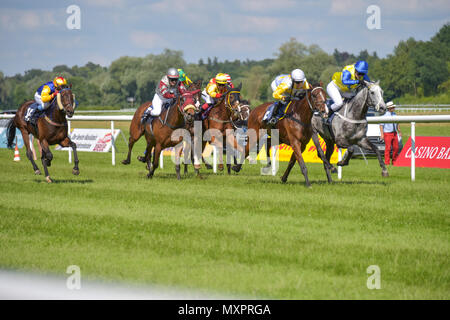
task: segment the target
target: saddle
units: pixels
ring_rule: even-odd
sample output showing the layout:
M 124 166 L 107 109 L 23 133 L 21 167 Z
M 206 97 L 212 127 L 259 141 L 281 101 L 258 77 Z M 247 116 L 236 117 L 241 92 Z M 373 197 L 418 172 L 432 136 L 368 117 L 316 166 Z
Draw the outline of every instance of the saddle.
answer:
M 267 121 L 271 119 L 272 117 L 276 117 L 278 120 L 276 121 L 279 121 L 283 119 L 286 115 L 286 112 L 292 102 L 293 101 L 288 101 L 290 102 L 286 104 L 285 108 L 278 108 L 277 113 L 275 114 L 273 114 L 275 106 L 276 106 L 277 102 L 275 102 L 268 106 L 268 107 L 262 119 L 263 121 Z

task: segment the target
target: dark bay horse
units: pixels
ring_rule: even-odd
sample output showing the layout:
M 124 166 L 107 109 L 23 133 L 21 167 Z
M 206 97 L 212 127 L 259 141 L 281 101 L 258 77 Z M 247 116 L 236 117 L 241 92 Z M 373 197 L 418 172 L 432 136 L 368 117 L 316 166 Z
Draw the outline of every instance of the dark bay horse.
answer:
M 370 142 L 366 135 L 368 125 L 366 118 L 367 109 L 371 106 L 382 113 L 387 109 L 383 97 L 383 92 L 378 82 L 374 83 L 365 81 L 358 86 L 356 96 L 342 107 L 336 114 L 332 122 L 331 133 L 329 126 L 323 123 L 322 119 L 318 116 L 314 116 L 312 122 L 314 131 L 318 132 L 324 140 L 326 144 L 326 149 L 325 160 L 322 158 L 323 152 L 320 145 L 316 144 L 317 149 L 320 157 L 325 161 L 329 161 L 333 152 L 335 143 L 340 148 L 348 148 L 342 160 L 336 165 L 341 166 L 347 166 L 354 151 L 354 145 L 358 145 L 363 148 L 372 150 L 376 153 L 382 172 L 382 176 L 386 177 L 389 175 L 381 155 L 377 147 Z
M 290 172 L 296 161 L 298 162 L 305 179 L 305 185 L 310 188 L 310 183 L 308 178 L 307 169 L 302 156 L 302 153 L 313 135 L 311 121 L 314 111 L 324 112 L 326 101 L 326 94 L 323 88 L 319 86 L 312 86 L 311 89 L 306 90 L 305 96 L 301 99 L 295 98 L 289 104 L 284 118 L 278 121 L 274 129 L 279 129 L 279 144 L 283 143 L 291 146 L 294 151 L 290 159 L 289 164 L 284 174 L 281 178 L 282 182 L 286 182 Z M 245 157 L 247 157 L 251 148 L 262 139 L 265 134 L 265 129 L 272 130 L 272 128 L 265 127 L 262 123 L 262 119 L 268 108 L 273 102 L 267 102 L 253 109 L 250 114 L 248 121 L 248 131 L 253 130 L 256 134 L 256 141 L 249 141 L 246 146 L 245 151 Z M 271 144 L 270 138 L 267 138 L 266 151 L 269 163 L 270 167 L 270 160 L 269 152 Z M 234 171 L 239 172 L 242 167 L 242 163 L 233 167 Z
M 250 109 L 246 100 L 242 100 L 241 94 L 242 82 L 238 87 L 234 88 L 229 87 L 227 91 L 218 101 L 211 110 L 207 118 L 203 120 L 202 125 L 203 133 L 209 129 L 218 130 L 225 139 L 222 140 L 222 144 L 215 140 L 215 137 L 212 138 L 210 143 L 219 149 L 219 157 L 222 158 L 223 145 L 226 143 L 240 152 L 244 152 L 243 148 L 238 143 L 234 135 L 226 135 L 227 130 L 233 130 L 237 128 L 237 123 L 246 121 L 250 113 Z M 228 175 L 231 171 L 231 163 L 227 163 Z M 224 167 L 222 161 L 217 168 L 222 171 Z M 202 141 L 202 149 L 203 151 L 207 141 Z
M 78 162 L 79 163 L 76 149 L 76 145 L 68 136 L 68 127 L 66 114 L 69 118 L 73 116 L 75 107 L 75 98 L 71 91 L 71 87 L 59 87 L 55 89 L 60 92 L 51 102 L 49 107 L 44 112 L 44 116 L 37 119 L 36 126 L 34 126 L 24 120 L 27 109 L 35 100 L 27 101 L 20 106 L 16 113 L 15 117 L 10 120 L 7 127 L 8 145 L 9 149 L 13 147 L 16 128 L 20 129 L 27 152 L 27 157 L 32 164 L 35 174 L 42 174 L 33 159 L 33 155 L 30 146 L 29 133 L 33 134 L 40 142 L 42 149 L 41 161 L 43 166 L 47 182 L 52 182 L 48 172 L 48 167 L 50 167 L 53 156 L 48 146 L 58 144 L 64 147 L 72 147 L 74 154 L 74 167 L 72 172 L 75 176 L 79 174 Z
M 200 88 L 193 91 L 187 92 L 182 95 L 177 95 L 175 104 L 164 110 L 159 117 L 154 119 L 151 123 L 148 120 L 145 124 L 145 136 L 147 143 L 146 153 L 145 158 L 149 172 L 147 176 L 148 178 L 152 178 L 156 169 L 158 167 L 160 154 L 162 150 L 168 147 L 174 147 L 184 140 L 182 137 L 174 141 L 172 138 L 172 134 L 175 130 L 191 126 L 194 120 L 195 113 L 196 109 L 194 96 L 200 92 Z M 175 167 L 177 175 L 177 179 L 180 179 L 180 165 L 177 163 Z M 151 152 L 154 147 L 154 153 Z
M 143 114 L 147 108 L 151 105 L 152 101 L 147 101 L 139 106 L 136 110 L 130 124 L 129 135 L 130 135 L 129 140 L 128 146 L 129 150 L 128 151 L 127 158 L 122 161 L 122 164 L 126 165 L 130 164 L 131 160 L 131 155 L 134 144 L 144 135 L 145 129 L 143 124 L 141 124 L 141 119 Z M 186 89 L 191 90 L 195 90 L 200 89 L 202 84 L 202 80 L 198 80 L 193 83 Z M 201 92 L 194 95 L 196 101 L 196 105 L 199 104 L 201 96 Z M 145 162 L 145 156 L 138 156 L 138 160 Z

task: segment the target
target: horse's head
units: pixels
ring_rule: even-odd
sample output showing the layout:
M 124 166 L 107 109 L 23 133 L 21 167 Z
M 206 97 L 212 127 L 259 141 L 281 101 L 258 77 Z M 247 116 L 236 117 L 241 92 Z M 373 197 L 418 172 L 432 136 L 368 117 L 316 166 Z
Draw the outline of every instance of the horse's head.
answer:
M 240 93 L 242 87 L 242 83 L 236 88 L 230 88 L 226 93 L 224 96 L 226 109 L 227 108 L 231 113 L 231 115 L 232 119 L 239 120 L 247 120 L 242 118 L 242 112 L 246 113 L 245 108 L 243 109 L 244 105 L 242 104 L 242 100 L 240 94 Z
M 184 118 L 185 122 L 189 125 L 193 123 L 194 119 L 195 113 L 197 109 L 195 105 L 196 104 L 196 100 L 195 96 L 201 91 L 200 89 L 196 89 L 196 90 L 186 92 L 181 96 L 179 105 L 180 111 Z
M 318 111 L 323 114 L 325 113 L 326 109 L 326 95 L 325 91 L 322 87 L 322 83 L 315 85 L 312 86 L 312 89 L 310 89 L 310 93 L 312 98 L 312 103 L 313 111 Z
M 199 110 L 201 103 L 201 92 L 202 80 L 200 79 L 190 84 L 188 88 L 186 88 L 190 91 L 195 92 L 197 93 L 193 94 L 194 102 L 195 102 L 194 104 L 197 110 Z
M 386 110 L 386 105 L 383 98 L 383 91 L 379 85 L 379 81 L 375 82 L 376 83 L 364 81 L 365 87 L 366 85 L 369 91 L 367 101 L 368 99 L 368 105 L 374 107 L 376 111 L 378 111 L 383 114 Z
M 71 90 L 71 85 L 69 86 L 65 86 L 57 87 L 56 89 L 58 92 L 56 99 L 57 99 L 57 103 L 59 110 L 60 110 L 66 114 L 69 118 L 73 116 L 75 108 L 75 97 Z

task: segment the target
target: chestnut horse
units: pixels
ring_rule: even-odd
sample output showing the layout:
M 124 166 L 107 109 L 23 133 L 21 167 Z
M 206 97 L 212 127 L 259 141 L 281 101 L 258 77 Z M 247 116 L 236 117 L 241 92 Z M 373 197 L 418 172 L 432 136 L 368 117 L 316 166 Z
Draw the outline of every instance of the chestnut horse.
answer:
M 228 145 L 232 146 L 243 154 L 244 150 L 237 142 L 234 135 L 226 136 L 226 131 L 229 129 L 236 129 L 238 122 L 246 121 L 250 112 L 249 111 L 249 107 L 245 100 L 242 100 L 240 93 L 242 87 L 242 83 L 236 88 L 228 88 L 227 92 L 221 97 L 211 110 L 207 118 L 202 123 L 203 134 L 207 130 L 212 129 L 219 130 L 225 139 L 222 144 L 215 141 L 215 137 L 212 137 L 211 144 L 216 145 L 219 149 L 219 157 L 222 156 L 223 145 L 228 142 Z M 231 171 L 231 164 L 227 163 L 228 175 Z M 223 169 L 223 163 L 220 163 L 218 167 L 221 172 Z M 202 149 L 203 151 L 207 141 L 202 141 Z
M 50 145 L 58 144 L 64 147 L 71 147 L 74 152 L 74 167 L 72 172 L 75 176 L 79 174 L 78 162 L 79 163 L 76 149 L 76 145 L 68 136 L 68 127 L 66 114 L 69 118 L 73 116 L 75 107 L 75 99 L 70 87 L 65 86 L 56 88 L 59 92 L 55 98 L 51 101 L 50 105 L 44 112 L 43 117 L 39 117 L 35 127 L 23 119 L 29 106 L 36 101 L 33 100 L 27 101 L 22 104 L 17 111 L 15 117 L 9 121 L 7 131 L 9 149 L 13 147 L 16 128 L 20 130 L 27 150 L 26 154 L 33 167 L 35 174 L 42 174 L 33 159 L 33 154 L 30 145 L 29 133 L 33 134 L 40 142 L 42 149 L 41 161 L 43 166 L 47 182 L 52 182 L 48 172 L 48 167 L 50 167 L 53 156 L 49 148 Z
M 136 110 L 130 124 L 129 134 L 130 134 L 128 146 L 129 150 L 126 159 L 122 161 L 122 164 L 126 165 L 130 164 L 131 160 L 131 155 L 134 144 L 144 135 L 145 129 L 143 124 L 141 124 L 141 119 L 144 112 L 151 104 L 151 101 L 147 101 L 139 106 Z M 202 80 L 198 80 L 192 84 L 186 89 L 191 90 L 195 90 L 200 89 L 202 84 Z M 194 94 L 194 98 L 196 99 L 196 105 L 199 104 L 201 96 L 201 92 Z M 145 156 L 138 156 L 138 160 L 145 163 Z
M 172 139 L 172 133 L 177 129 L 185 128 L 187 126 L 191 126 L 194 120 L 195 112 L 196 109 L 194 96 L 200 92 L 200 88 L 193 91 L 189 91 L 181 95 L 177 95 L 175 104 L 164 110 L 158 118 L 156 118 L 151 122 L 147 121 L 145 124 L 145 136 L 147 143 L 146 153 L 145 158 L 149 172 L 147 176 L 148 178 L 152 178 L 156 169 L 158 166 L 160 154 L 162 150 L 168 147 L 172 147 L 177 145 L 184 140 L 182 137 L 174 141 Z M 177 179 L 180 179 L 180 165 L 176 164 Z M 153 155 L 151 150 L 155 147 Z
M 308 178 L 307 169 L 303 159 L 302 154 L 311 137 L 318 142 L 318 137 L 313 135 L 311 121 L 314 111 L 325 112 L 326 94 L 323 88 L 319 86 L 312 86 L 312 88 L 307 90 L 303 99 L 294 98 L 288 106 L 285 117 L 278 121 L 274 128 L 279 130 L 279 144 L 283 143 L 291 146 L 294 150 L 285 173 L 281 178 L 282 182 L 286 182 L 289 174 L 296 161 L 299 163 L 302 173 L 305 178 L 305 184 L 308 188 L 311 185 Z M 249 132 L 252 128 L 256 134 L 256 141 L 249 141 L 246 146 L 245 151 L 245 157 L 247 157 L 251 148 L 263 137 L 265 130 L 259 131 L 262 129 L 272 129 L 263 126 L 262 121 L 264 115 L 267 109 L 273 102 L 267 102 L 257 107 L 251 111 L 248 122 L 248 126 Z M 269 153 L 271 142 L 269 137 L 266 146 L 266 151 L 269 159 Z M 234 171 L 239 172 L 242 167 L 242 163 L 233 167 Z

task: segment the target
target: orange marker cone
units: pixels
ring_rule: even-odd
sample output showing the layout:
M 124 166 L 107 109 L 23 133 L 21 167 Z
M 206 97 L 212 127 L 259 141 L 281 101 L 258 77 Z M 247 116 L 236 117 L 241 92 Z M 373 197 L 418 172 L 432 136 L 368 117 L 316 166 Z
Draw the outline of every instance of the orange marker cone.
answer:
M 14 161 L 20 161 L 20 159 L 19 150 L 17 144 L 16 144 L 15 148 L 14 157 Z

